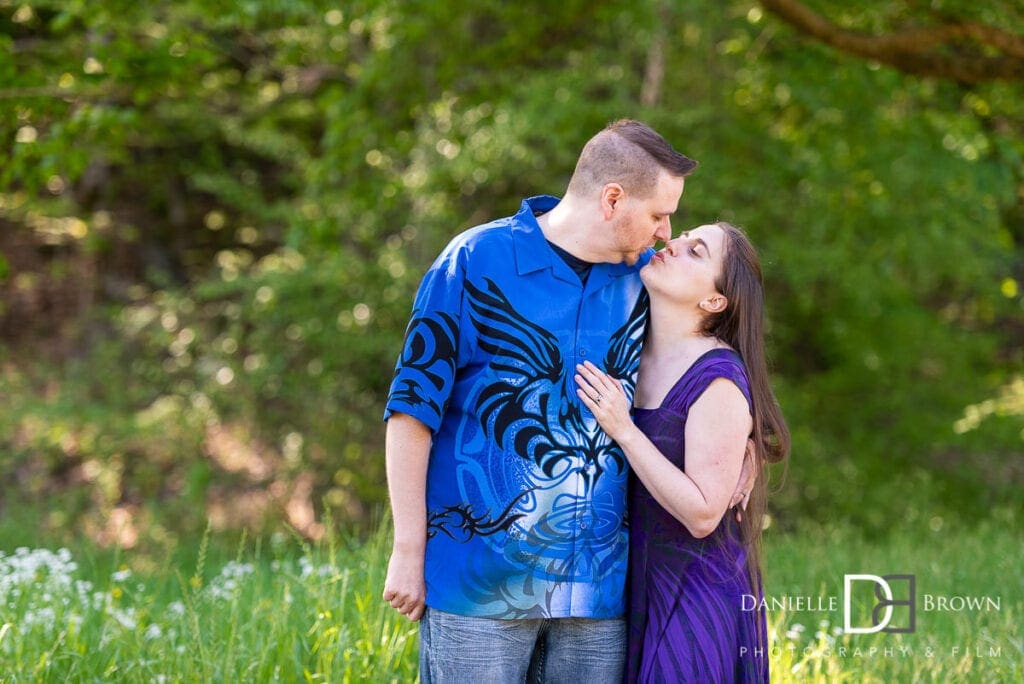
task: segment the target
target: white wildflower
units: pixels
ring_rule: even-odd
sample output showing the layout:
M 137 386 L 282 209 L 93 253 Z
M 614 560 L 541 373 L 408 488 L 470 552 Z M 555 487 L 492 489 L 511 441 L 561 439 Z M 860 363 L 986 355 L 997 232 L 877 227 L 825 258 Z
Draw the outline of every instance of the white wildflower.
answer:
M 220 577 L 227 578 L 242 578 L 254 573 L 256 567 L 251 563 L 242 563 L 235 561 L 231 561 L 224 566 L 221 571 Z
M 37 625 L 48 626 L 53 624 L 56 618 L 56 614 L 53 608 L 48 606 L 44 606 L 34 611 L 31 610 L 26 612 L 23 618 L 23 627 L 27 630 Z
M 112 618 L 125 629 L 130 630 L 134 630 L 137 625 L 137 619 L 134 613 L 134 611 L 122 609 L 112 609 L 109 614 Z
M 334 574 L 334 568 L 329 564 L 324 564 L 316 567 L 308 557 L 302 557 L 299 560 L 301 578 L 307 578 L 315 574 L 320 577 L 326 577 Z

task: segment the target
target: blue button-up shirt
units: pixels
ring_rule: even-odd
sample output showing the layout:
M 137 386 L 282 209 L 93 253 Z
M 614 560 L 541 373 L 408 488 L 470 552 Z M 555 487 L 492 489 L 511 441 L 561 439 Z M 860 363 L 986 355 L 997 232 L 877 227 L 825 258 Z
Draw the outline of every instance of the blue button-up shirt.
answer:
M 433 264 L 420 285 L 384 416 L 400 411 L 418 419 L 434 432 L 427 479 L 428 537 L 425 564 L 428 605 L 444 612 L 494 618 L 553 617 L 609 618 L 623 615 L 628 539 L 624 522 L 627 464 L 619 447 L 611 442 L 576 396 L 575 365 L 587 359 L 622 380 L 632 398 L 647 311 L 638 272 L 650 253 L 637 264 L 595 264 L 585 284 L 549 246 L 534 216 L 556 206 L 556 197 L 526 199 L 517 215 L 470 229 L 455 238 Z

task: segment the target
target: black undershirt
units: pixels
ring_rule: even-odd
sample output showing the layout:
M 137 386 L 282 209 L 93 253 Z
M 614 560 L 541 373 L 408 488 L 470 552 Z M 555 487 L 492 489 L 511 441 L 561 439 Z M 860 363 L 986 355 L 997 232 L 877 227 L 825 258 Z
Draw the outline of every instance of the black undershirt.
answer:
M 551 247 L 579 277 L 581 283 L 585 285 L 593 264 L 583 260 L 551 242 L 547 241 Z

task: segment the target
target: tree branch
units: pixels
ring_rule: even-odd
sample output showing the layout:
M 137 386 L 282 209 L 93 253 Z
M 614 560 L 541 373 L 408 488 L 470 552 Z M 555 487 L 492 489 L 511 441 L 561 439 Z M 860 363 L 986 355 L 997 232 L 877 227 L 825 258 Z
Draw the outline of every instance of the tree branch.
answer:
M 640 96 L 641 102 L 644 106 L 651 107 L 656 106 L 660 100 L 662 86 L 665 73 L 665 54 L 666 32 L 663 28 L 659 28 L 655 34 L 648 49 L 647 62 Z
M 807 7 L 798 0 L 759 0 L 763 7 L 801 32 L 842 51 L 890 65 L 901 71 L 915 75 L 945 78 L 967 83 L 975 83 L 994 80 L 1024 80 L 1024 37 L 989 25 L 969 22 L 957 22 L 877 36 L 844 29 Z M 1003 54 L 989 55 L 981 52 L 981 46 L 997 50 Z

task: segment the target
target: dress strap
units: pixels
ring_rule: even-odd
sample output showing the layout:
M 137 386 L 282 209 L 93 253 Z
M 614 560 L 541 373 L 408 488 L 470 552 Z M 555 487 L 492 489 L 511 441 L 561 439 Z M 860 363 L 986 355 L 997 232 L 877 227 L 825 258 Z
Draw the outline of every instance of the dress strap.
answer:
M 731 349 L 718 348 L 706 352 L 695 361 L 665 397 L 663 406 L 685 414 L 715 379 L 725 378 L 736 384 L 746 399 L 751 412 L 753 411 L 752 400 L 747 374 L 741 358 L 738 353 Z

